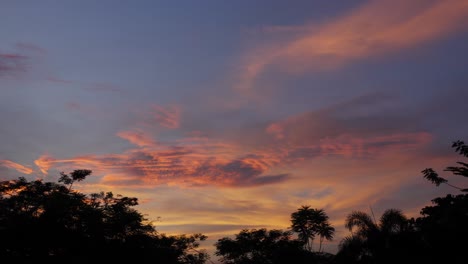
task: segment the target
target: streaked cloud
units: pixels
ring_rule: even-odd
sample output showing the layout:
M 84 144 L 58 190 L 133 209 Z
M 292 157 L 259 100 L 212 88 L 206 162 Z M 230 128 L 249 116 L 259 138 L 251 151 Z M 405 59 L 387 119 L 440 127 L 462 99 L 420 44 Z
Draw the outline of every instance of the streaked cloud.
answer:
M 64 84 L 74 84 L 77 82 L 69 80 L 68 80 L 54 76 L 50 76 L 46 77 L 46 80 L 53 83 Z
M 429 1 L 417 0 L 413 1 L 399 0 L 381 0 L 377 1 L 369 1 L 362 6 L 322 24 L 308 24 L 309 30 L 304 30 L 304 25 L 298 25 L 298 34 L 279 42 L 259 47 L 246 55 L 242 73 L 237 88 L 247 94 L 251 93 L 257 77 L 266 71 L 268 67 L 272 66 L 285 72 L 299 73 L 312 70 L 327 70 L 334 69 L 354 61 L 373 56 L 379 56 L 387 54 L 403 49 L 415 47 L 440 38 L 445 37 L 459 30 L 466 30 L 468 23 L 468 2 L 461 0 Z M 293 31 L 289 25 L 286 31 Z
M 25 174 L 29 174 L 33 173 L 33 169 L 30 168 L 30 167 L 19 164 L 9 160 L 0 160 L 0 166 L 3 166 L 8 168 L 13 169 L 21 173 Z
M 98 166 L 98 162 L 93 160 L 92 158 L 85 156 L 76 157 L 72 159 L 66 159 L 58 160 L 54 158 L 49 155 L 43 155 L 34 161 L 35 164 L 43 174 L 47 174 L 49 169 L 55 166 L 62 164 L 62 168 L 64 164 L 73 164 L 77 166 L 88 166 L 93 165 L 95 168 L 97 164 Z
M 116 92 L 118 93 L 122 92 L 122 89 L 117 86 L 113 84 L 107 83 L 90 83 L 84 89 L 89 91 L 106 92 Z
M 440 171 L 460 157 L 449 148 L 451 140 L 466 139 L 467 125 L 462 122 L 467 111 L 466 42 L 468 25 L 467 0 L 361 0 L 346 1 L 303 2 L 285 10 L 286 4 L 273 4 L 259 16 L 246 17 L 189 8 L 181 12 L 177 5 L 161 9 L 157 1 L 142 5 L 124 4 L 115 6 L 117 12 L 93 12 L 83 21 L 62 19 L 57 24 L 46 12 L 61 9 L 64 17 L 73 17 L 75 9 L 59 0 L 39 14 L 34 5 L 19 5 L 0 14 L 8 21 L 0 47 L 0 99 L 1 179 L 13 179 L 20 176 L 56 181 L 61 171 L 68 172 L 77 169 L 92 169 L 94 174 L 73 186 L 84 193 L 108 191 L 140 198 L 139 210 L 156 223 L 159 232 L 182 233 L 203 232 L 210 236 L 211 246 L 220 237 L 237 233 L 242 228 L 288 228 L 291 213 L 303 204 L 325 209 L 337 231 L 336 245 L 347 232 L 343 226 L 345 215 L 354 210 L 369 211 L 370 205 L 377 215 L 391 207 L 400 208 L 413 217 L 432 198 L 450 192 L 443 186 L 435 187 L 427 183 L 419 172 L 428 166 Z M 259 10 L 235 1 L 217 4 L 217 8 L 248 14 Z M 27 25 L 20 14 L 27 14 L 34 25 Z M 155 16 L 154 10 L 164 10 L 170 16 Z M 219 21 L 228 26 L 216 27 L 206 21 Z M 175 39 L 160 37 L 176 31 Z M 106 10 L 106 5 L 96 4 L 96 10 Z M 452 183 L 463 183 L 455 176 Z M 119 14 L 127 14 L 128 22 Z
M 312 111 L 308 111 L 292 115 L 283 119 L 271 123 L 266 126 L 265 132 L 278 141 L 283 141 L 289 144 L 316 144 L 325 139 L 333 139 L 345 135 L 349 135 L 357 137 L 375 137 L 394 134 L 403 132 L 401 128 L 403 125 L 407 130 L 412 132 L 416 129 L 419 116 L 415 113 L 407 112 L 405 115 L 401 114 L 395 114 L 392 109 L 399 101 L 397 97 L 379 93 L 373 93 L 359 96 Z M 386 108 L 386 112 L 381 110 Z
M 100 82 L 86 82 L 66 79 L 51 75 L 45 78 L 45 80 L 51 83 L 66 85 L 76 85 L 82 87 L 83 90 L 94 92 L 111 92 L 120 93 L 124 91 L 119 87 L 115 85 L 110 83 Z
M 291 180 L 296 167 L 300 167 L 316 159 L 335 157 L 347 159 L 362 160 L 380 157 L 385 154 L 419 149 L 431 143 L 433 138 L 431 134 L 408 124 L 416 125 L 417 116 L 413 116 L 408 113 L 404 116 L 392 116 L 387 113 L 379 112 L 377 105 L 393 104 L 394 98 L 383 94 L 371 94 L 358 97 L 316 110 L 297 114 L 265 125 L 262 130 L 245 129 L 253 140 L 248 142 L 240 141 L 221 135 L 217 137 L 207 137 L 200 131 L 187 132 L 186 137 L 176 138 L 169 141 L 156 142 L 151 131 L 138 127 L 118 132 L 117 136 L 135 145 L 123 152 L 95 155 L 82 155 L 64 159 L 43 155 L 34 162 L 45 175 L 52 168 L 63 170 L 68 170 L 79 167 L 91 168 L 102 176 L 101 184 L 112 186 L 185 186 L 189 187 L 204 186 L 239 187 L 262 186 Z M 406 129 L 402 131 L 401 126 L 406 124 Z
M 162 185 L 197 186 L 204 186 L 208 185 L 240 187 L 247 186 L 256 186 L 283 182 L 290 177 L 286 174 L 266 174 L 267 168 L 251 158 L 242 158 L 227 160 L 214 156 L 205 156 L 192 150 L 178 147 L 159 151 L 146 149 L 134 150 L 120 154 L 79 156 L 66 159 L 59 159 L 48 156 L 42 156 L 34 162 L 45 175 L 52 168 L 63 170 L 69 170 L 73 168 L 84 167 L 92 169 L 98 174 L 105 175 L 102 179 L 103 184 L 115 186 L 133 186 L 148 187 Z
M 37 45 L 33 43 L 23 42 L 19 42 L 15 44 L 16 49 L 29 53 L 33 53 L 39 55 L 43 55 L 47 53 L 47 50 L 42 47 Z
M 154 139 L 148 134 L 140 130 L 133 130 L 131 131 L 121 131 L 117 133 L 117 136 L 129 141 L 131 143 L 141 147 L 150 146 L 154 146 L 156 143 Z
M 152 108 L 152 112 L 154 119 L 154 121 L 161 125 L 161 126 L 172 129 L 179 128 L 181 119 L 181 109 L 179 106 L 175 105 L 162 106 L 158 105 L 153 105 Z
M 0 77 L 12 77 L 17 76 L 17 74 L 26 72 L 27 67 L 26 63 L 27 57 L 27 56 L 16 53 L 4 53 L 0 52 Z
M 269 173 L 270 164 L 267 157 L 259 155 L 240 155 L 239 145 L 235 149 L 225 150 L 226 144 L 218 143 L 214 140 L 209 141 L 200 139 L 182 140 L 169 145 L 160 143 L 149 145 L 149 139 L 133 133 L 123 132 L 118 135 L 144 148 L 134 148 L 119 154 L 93 155 L 83 155 L 65 159 L 52 157 L 47 155 L 42 156 L 35 161 L 42 173 L 47 174 L 50 169 L 68 170 L 73 168 L 82 167 L 93 169 L 98 174 L 105 175 L 102 180 L 104 184 L 114 185 L 149 186 L 167 185 L 198 186 L 212 185 L 221 186 L 255 186 L 282 182 L 288 179 L 288 174 L 273 174 Z

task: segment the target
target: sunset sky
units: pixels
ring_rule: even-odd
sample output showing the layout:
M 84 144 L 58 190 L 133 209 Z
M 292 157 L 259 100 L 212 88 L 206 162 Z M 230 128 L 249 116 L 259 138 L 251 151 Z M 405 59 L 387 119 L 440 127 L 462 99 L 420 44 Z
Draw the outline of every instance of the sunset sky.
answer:
M 377 218 L 387 208 L 400 208 L 407 215 L 417 217 L 420 209 L 436 197 L 454 191 L 447 186 L 436 187 L 423 179 L 421 170 L 429 166 L 439 171 L 460 159 L 450 146 L 457 139 L 468 141 L 468 0 L 435 0 L 275 1 L 269 0 L 211 1 L 30 1 L 0 0 L 0 181 L 22 177 L 56 182 L 61 171 L 69 172 L 75 169 L 92 169 L 93 175 L 75 187 L 84 192 L 107 191 L 140 198 L 139 210 L 152 220 L 160 232 L 174 234 L 202 232 L 210 237 L 205 246 L 210 248 L 218 238 L 237 233 L 243 228 L 288 228 L 291 213 L 302 205 L 325 209 L 337 231 L 335 240 L 325 245 L 325 251 L 334 252 L 341 238 L 349 233 L 343 227 L 345 215 L 354 210 L 373 211 Z M 444 175 L 454 184 L 467 184 L 461 179 Z

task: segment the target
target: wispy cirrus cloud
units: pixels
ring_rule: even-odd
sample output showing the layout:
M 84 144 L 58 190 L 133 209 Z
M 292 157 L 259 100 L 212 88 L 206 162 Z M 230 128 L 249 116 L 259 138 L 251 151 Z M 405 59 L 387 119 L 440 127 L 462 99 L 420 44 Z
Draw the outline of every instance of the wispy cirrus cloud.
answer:
M 359 97 L 318 110 L 297 114 L 265 125 L 263 130 L 249 131 L 251 138 L 259 138 L 258 143 L 249 143 L 221 137 L 205 137 L 200 131 L 189 133 L 186 137 L 156 143 L 151 133 L 137 127 L 118 132 L 117 136 L 127 140 L 135 146 L 123 152 L 97 155 L 82 155 L 65 159 L 43 156 L 35 161 L 42 172 L 47 173 L 50 168 L 65 170 L 80 167 L 90 168 L 104 176 L 102 183 L 107 185 L 126 186 L 150 186 L 167 185 L 200 186 L 208 185 L 238 187 L 266 185 L 291 180 L 293 168 L 319 158 L 332 157 L 361 160 L 379 157 L 388 153 L 399 153 L 403 151 L 416 150 L 429 144 L 432 140 L 432 135 L 427 132 L 416 129 L 416 115 L 392 116 L 387 113 L 373 113 L 372 109 L 377 105 L 381 106 L 390 101 L 392 97 L 379 94 L 373 94 Z M 407 129 L 401 130 L 403 124 Z
M 88 155 L 78 156 L 71 159 L 56 159 L 49 155 L 43 155 L 34 161 L 35 164 L 43 174 L 47 174 L 50 169 L 55 167 L 56 168 L 63 168 L 69 166 L 87 167 L 91 167 L 95 168 L 100 165 L 105 164 L 101 161 L 93 158 L 93 155 Z
M 9 77 L 16 76 L 17 74 L 26 72 L 27 67 L 26 65 L 26 61 L 28 58 L 27 56 L 16 53 L 4 53 L 0 52 L 0 77 Z
M 34 61 L 46 54 L 46 50 L 39 46 L 32 43 L 22 42 L 18 42 L 12 46 L 12 50 L 8 51 L 4 51 L 0 50 L 0 77 L 16 78 L 20 77 L 31 70 L 34 65 Z
M 45 175 L 51 168 L 66 170 L 81 167 L 93 169 L 96 173 L 105 175 L 102 179 L 103 184 L 119 186 L 146 186 L 169 185 L 196 186 L 208 185 L 225 186 L 254 186 L 282 182 L 289 177 L 285 174 L 268 174 L 269 163 L 267 158 L 259 155 L 239 155 L 239 147 L 226 149 L 227 144 L 204 138 L 189 138 L 168 144 L 154 144 L 148 134 L 140 134 L 126 131 L 118 133 L 120 137 L 124 138 L 139 146 L 118 154 L 92 155 L 83 155 L 65 159 L 52 157 L 48 155 L 43 155 L 34 162 Z
M 87 85 L 88 87 L 85 88 L 85 90 L 103 92 L 122 92 L 122 89 L 115 85 L 108 83 L 92 83 Z
M 70 85 L 75 85 L 79 86 L 83 88 L 83 90 L 94 92 L 110 92 L 119 93 L 124 91 L 119 87 L 115 85 L 110 83 L 100 82 L 86 82 L 66 79 L 51 75 L 46 77 L 46 81 L 57 84 Z
M 33 53 L 39 55 L 43 55 L 47 53 L 47 50 L 44 48 L 38 45 L 32 43 L 26 42 L 19 42 L 15 44 L 16 49 L 29 53 Z
M 236 88 L 249 95 L 258 76 L 265 72 L 267 68 L 273 65 L 282 71 L 299 73 L 310 70 L 328 70 L 337 68 L 353 61 L 373 56 L 383 55 L 392 52 L 417 46 L 449 35 L 459 30 L 466 30 L 468 23 L 468 2 L 459 0 L 429 1 L 417 0 L 413 1 L 397 0 L 368 1 L 366 4 L 328 22 L 319 25 L 309 24 L 309 30 L 304 30 L 304 25 L 298 25 L 298 34 L 286 38 L 282 42 L 260 47 L 247 55 L 245 59 L 241 76 Z M 291 27 L 287 27 L 288 31 L 292 31 Z
M 119 154 L 78 156 L 67 159 L 59 159 L 48 156 L 42 156 L 34 162 L 43 173 L 47 174 L 49 169 L 54 168 L 63 170 L 80 167 L 86 167 L 94 170 L 99 174 L 106 174 L 102 179 L 103 184 L 115 186 L 149 186 L 168 185 L 191 186 L 204 186 L 208 185 L 240 187 L 247 186 L 255 186 L 282 182 L 289 178 L 287 174 L 266 174 L 268 168 L 251 158 L 241 158 L 227 160 L 213 156 L 206 156 L 191 149 L 177 148 L 162 150 L 153 150 L 147 149 L 133 150 Z
M 162 105 L 153 105 L 152 108 L 152 113 L 155 121 L 162 126 L 168 128 L 173 129 L 178 128 L 180 127 L 181 115 L 181 107 L 176 105 L 160 106 Z
M 381 109 L 384 105 L 393 105 L 398 98 L 383 94 L 369 94 L 335 104 L 321 109 L 299 113 L 271 123 L 265 127 L 265 133 L 285 152 L 284 159 L 293 161 L 333 155 L 355 158 L 371 158 L 384 152 L 393 152 L 418 148 L 429 144 L 433 138 L 430 133 L 418 128 L 419 114 L 408 111 L 405 115 L 394 114 L 389 107 L 386 112 Z
M 0 160 L 0 166 L 3 166 L 8 168 L 13 169 L 21 173 L 25 174 L 29 174 L 33 173 L 33 169 L 30 168 L 30 167 L 19 164 L 9 160 Z
M 284 141 L 295 144 L 300 144 L 317 143 L 321 140 L 327 138 L 335 138 L 347 134 L 359 137 L 388 135 L 402 132 L 401 126 L 409 130 L 416 129 L 419 117 L 417 114 L 409 112 L 403 115 L 391 110 L 393 106 L 399 102 L 397 97 L 381 93 L 371 93 L 340 102 L 312 111 L 308 111 L 292 115 L 277 121 L 271 123 L 266 126 L 265 132 L 277 140 Z M 386 112 L 381 110 L 386 108 Z
M 68 80 L 54 76 L 49 76 L 45 79 L 49 82 L 61 84 L 74 84 L 77 82 L 70 80 Z
M 131 143 L 141 147 L 150 146 L 154 146 L 156 143 L 154 139 L 150 135 L 146 133 L 141 130 L 133 130 L 129 131 L 121 131 L 117 133 L 117 136 L 129 141 Z

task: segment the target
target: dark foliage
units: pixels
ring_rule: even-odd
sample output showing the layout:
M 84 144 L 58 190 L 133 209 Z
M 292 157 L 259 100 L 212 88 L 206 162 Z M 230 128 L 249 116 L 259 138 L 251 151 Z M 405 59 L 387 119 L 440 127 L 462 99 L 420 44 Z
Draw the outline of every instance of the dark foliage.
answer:
M 319 238 L 319 247 L 318 252 L 321 252 L 324 239 L 328 240 L 332 240 L 334 235 L 335 230 L 329 222 L 329 218 L 323 209 L 314 209 L 309 206 L 302 206 L 295 212 L 291 214 L 291 227 L 294 232 L 298 233 L 299 238 L 303 243 L 305 249 L 312 252 L 312 248 L 313 240 L 318 236 Z
M 157 263 L 204 263 L 207 257 L 206 253 L 197 251 L 198 241 L 207 239 L 204 235 L 184 236 L 169 236 L 158 234 L 151 223 L 146 220 L 143 215 L 133 208 L 138 204 L 137 198 L 115 195 L 111 192 L 86 195 L 71 189 L 72 184 L 76 181 L 81 181 L 92 172 L 88 170 L 77 170 L 68 175 L 61 173 L 60 183 L 45 182 L 38 180 L 30 182 L 23 178 L 16 180 L 0 182 L 0 256 L 4 259 L 13 258 L 26 260 L 39 259 L 65 259 L 69 262 L 82 262 L 98 258 L 113 259 L 117 260 L 130 257 L 150 260 Z
M 468 188 L 462 188 L 449 184 L 447 179 L 440 177 L 438 173 L 431 168 L 427 168 L 422 171 L 424 178 L 428 180 L 437 186 L 443 183 L 446 184 L 463 192 L 468 192 Z M 455 175 L 466 177 L 468 177 L 468 163 L 462 162 L 457 162 L 457 164 L 462 166 L 449 166 L 443 171 L 448 171 Z M 458 140 L 458 141 L 453 142 L 452 146 L 456 152 L 465 157 L 468 157 L 468 146 L 462 141 Z
M 248 230 L 246 229 L 235 235 L 235 239 L 226 237 L 218 240 L 215 245 L 217 250 L 216 255 L 222 257 L 221 262 L 231 264 L 270 264 L 293 263 L 331 263 L 331 255 L 327 254 L 315 254 L 309 251 L 303 249 L 303 242 L 292 238 L 292 233 L 287 231 L 277 230 L 256 229 Z
M 352 212 L 346 220 L 346 227 L 352 230 L 356 228 L 352 235 L 343 239 L 340 245 L 340 249 L 335 258 L 335 263 L 454 263 L 459 264 L 468 262 L 465 251 L 468 246 L 467 238 L 468 234 L 468 194 L 462 194 L 436 198 L 432 200 L 433 205 L 425 207 L 421 210 L 421 217 L 407 220 L 398 210 L 386 210 L 379 223 L 375 223 L 370 216 L 362 212 Z M 449 184 L 447 179 L 441 177 L 431 168 L 427 168 L 422 171 L 424 177 L 435 185 L 446 184 L 466 193 L 468 190 Z M 459 176 L 468 177 L 468 163 L 462 162 L 457 162 L 460 166 L 450 166 L 443 170 Z M 461 156 L 468 157 L 468 146 L 462 141 L 455 141 L 452 146 Z
M 414 227 L 413 221 L 406 218 L 400 210 L 396 209 L 388 209 L 383 214 L 378 222 L 375 222 L 371 216 L 366 213 L 358 211 L 353 212 L 346 217 L 345 227 L 351 231 L 352 235 L 344 238 L 340 244 L 340 249 L 336 256 L 335 262 L 340 263 L 399 263 L 407 261 L 412 261 L 418 258 L 419 236 Z
M 200 241 L 206 240 L 206 236 L 199 234 L 192 235 L 170 236 L 157 233 L 153 225 L 133 207 L 139 204 L 137 198 L 115 195 L 111 192 L 86 195 L 72 189 L 73 184 L 83 180 L 91 174 L 91 170 L 76 170 L 69 174 L 62 173 L 58 183 L 38 181 L 28 181 L 23 178 L 16 180 L 0 182 L 0 258 L 5 261 L 13 261 L 17 263 L 32 263 L 41 260 L 56 260 L 74 263 L 93 262 L 100 260 L 120 262 L 124 260 L 140 260 L 156 263 L 205 263 L 208 259 L 206 252 L 198 249 Z M 421 217 L 407 219 L 399 209 L 387 209 L 377 222 L 370 214 L 358 211 L 351 212 L 344 221 L 351 234 L 340 242 L 339 252 L 334 256 L 320 251 L 322 242 L 333 238 L 335 230 L 329 222 L 329 218 L 322 209 L 314 209 L 309 206 L 303 206 L 291 214 L 291 231 L 259 229 L 241 230 L 234 238 L 224 237 L 216 241 L 216 254 L 224 264 L 335 263 L 360 264 L 421 263 L 468 263 L 465 251 L 468 246 L 468 194 L 458 194 L 432 199 L 432 205 L 421 209 Z M 464 192 L 468 190 L 451 185 L 430 167 L 422 171 L 425 178 L 436 185 L 447 184 Z M 445 170 L 455 175 L 468 177 L 468 163 L 457 161 L 458 166 L 449 166 Z M 452 146 L 461 156 L 468 157 L 468 146 L 462 141 L 455 141 Z M 312 243 L 317 237 L 321 240 L 317 252 L 312 251 Z
M 421 210 L 421 217 L 416 220 L 417 226 L 421 233 L 421 238 L 424 243 L 426 251 L 426 256 L 434 263 L 467 263 L 468 259 L 464 251 L 468 248 L 467 236 L 468 238 L 468 195 L 464 194 L 458 195 L 449 195 L 432 200 L 433 205 L 425 207 Z

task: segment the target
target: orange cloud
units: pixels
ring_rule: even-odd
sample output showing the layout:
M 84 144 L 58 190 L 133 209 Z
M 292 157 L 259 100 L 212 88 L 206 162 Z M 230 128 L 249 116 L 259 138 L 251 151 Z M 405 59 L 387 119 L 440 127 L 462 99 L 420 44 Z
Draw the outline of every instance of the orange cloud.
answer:
M 265 129 L 265 133 L 269 135 L 282 160 L 294 163 L 322 156 L 336 155 L 351 158 L 368 158 L 389 151 L 393 153 L 397 151 L 413 149 L 428 145 L 432 140 L 432 135 L 424 131 L 418 131 L 416 124 L 419 117 L 408 112 L 405 116 L 394 116 L 390 114 L 378 112 L 379 106 L 387 102 L 392 102 L 388 96 L 377 94 L 372 94 L 359 97 L 322 109 L 297 114 L 269 124 Z M 366 114 L 362 115 L 364 109 Z M 371 111 L 375 108 L 376 112 Z
M 151 136 L 147 134 L 142 131 L 136 130 L 138 131 L 133 130 L 135 131 L 122 131 L 116 134 L 120 137 L 127 140 L 131 143 L 141 147 L 149 146 L 153 146 L 157 143 L 151 138 Z
M 284 171 L 290 171 L 292 167 L 309 162 L 314 159 L 332 156 L 337 157 L 365 159 L 371 157 L 377 157 L 388 152 L 395 153 L 399 151 L 418 148 L 429 143 L 432 137 L 426 133 L 402 133 L 368 137 L 362 137 L 344 134 L 333 138 L 323 138 L 315 143 L 299 144 L 292 142 L 275 142 L 272 146 L 268 146 L 247 152 L 241 145 L 222 143 L 207 139 L 198 139 L 190 141 L 182 140 L 174 145 L 147 145 L 143 148 L 131 149 L 119 154 L 89 155 L 78 156 L 66 159 L 56 159 L 49 156 L 43 156 L 36 160 L 36 164 L 43 173 L 47 173 L 50 168 L 65 170 L 70 170 L 78 168 L 88 168 L 94 170 L 96 175 L 102 175 L 101 184 L 113 186 L 157 186 L 161 185 L 194 186 L 207 186 L 211 185 L 229 187 L 257 186 L 283 182 L 291 178 L 290 174 Z
M 175 105 L 170 105 L 165 107 L 157 105 L 153 105 L 152 108 L 155 120 L 157 122 L 162 126 L 168 128 L 172 129 L 179 128 L 180 124 L 181 113 L 181 109 L 179 106 Z
M 135 139 L 126 133 L 122 135 L 140 144 L 145 143 L 145 148 L 131 149 L 120 154 L 88 155 L 79 156 L 66 159 L 59 159 L 44 155 L 37 159 L 35 163 L 44 174 L 52 168 L 63 170 L 70 170 L 83 167 L 91 169 L 105 177 L 101 179 L 103 184 L 112 185 L 145 186 L 168 185 L 197 186 L 205 185 L 228 186 L 253 186 L 281 182 L 288 178 L 288 175 L 283 173 L 272 174 L 268 173 L 272 163 L 270 158 L 258 154 L 240 155 L 240 146 L 236 146 L 203 138 L 191 138 L 175 142 L 171 145 L 158 144 L 148 145 L 146 141 L 139 138 Z
M 248 94 L 251 90 L 257 77 L 265 71 L 267 67 L 274 64 L 289 72 L 303 72 L 307 70 L 324 70 L 336 68 L 352 61 L 372 56 L 381 55 L 398 50 L 413 47 L 448 35 L 458 30 L 466 30 L 468 23 L 468 1 L 457 0 L 429 1 L 416 0 L 412 1 L 402 0 L 381 0 L 379 1 L 371 1 L 330 22 L 319 25 L 309 25 L 310 30 L 303 30 L 304 25 L 299 26 L 298 34 L 294 37 L 268 47 L 261 47 L 247 56 L 238 88 Z
M 34 171 L 29 167 L 10 161 L 11 160 L 0 160 L 0 165 L 8 168 L 17 170 L 19 172 L 26 174 L 30 174 Z
M 79 167 L 84 168 L 92 167 L 90 168 L 102 168 L 106 167 L 106 162 L 113 159 L 112 155 L 108 156 L 102 156 L 100 160 L 91 155 L 78 156 L 70 159 L 56 159 L 48 155 L 43 155 L 36 160 L 34 162 L 43 174 L 47 174 L 49 169 L 54 168 L 68 168 L 70 167 L 75 168 Z

